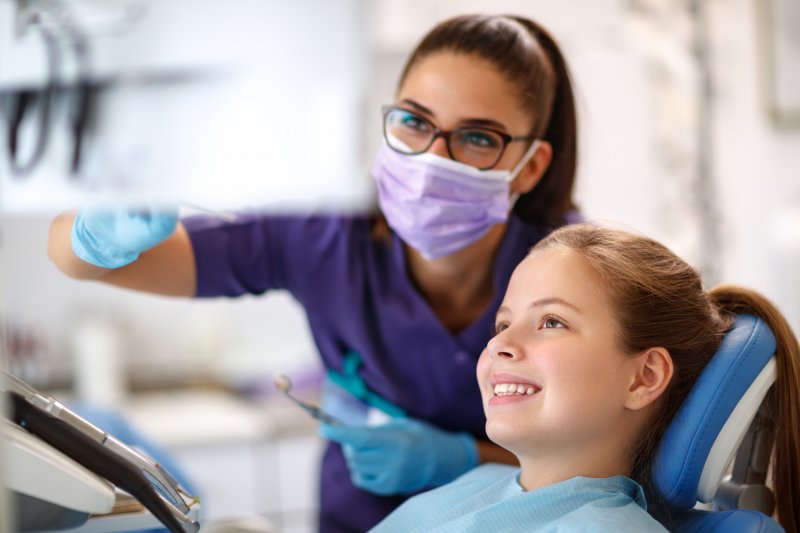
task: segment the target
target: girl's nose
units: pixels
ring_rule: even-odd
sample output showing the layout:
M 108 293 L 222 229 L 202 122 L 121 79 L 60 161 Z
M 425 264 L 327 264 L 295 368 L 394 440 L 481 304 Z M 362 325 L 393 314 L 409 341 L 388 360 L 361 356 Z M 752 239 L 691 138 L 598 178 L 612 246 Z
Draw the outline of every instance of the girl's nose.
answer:
M 519 351 L 517 346 L 512 341 L 511 335 L 508 333 L 508 329 L 507 329 L 497 334 L 488 342 L 487 347 L 490 357 L 495 358 L 506 358 L 515 359 L 519 357 Z

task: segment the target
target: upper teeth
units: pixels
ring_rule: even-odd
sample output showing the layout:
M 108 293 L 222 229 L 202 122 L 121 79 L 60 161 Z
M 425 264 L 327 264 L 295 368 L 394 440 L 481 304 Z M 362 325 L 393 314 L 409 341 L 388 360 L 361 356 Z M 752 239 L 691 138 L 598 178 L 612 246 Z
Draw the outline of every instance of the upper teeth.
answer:
M 495 384 L 493 391 L 496 396 L 513 395 L 532 395 L 535 391 L 534 387 L 526 384 L 508 383 Z

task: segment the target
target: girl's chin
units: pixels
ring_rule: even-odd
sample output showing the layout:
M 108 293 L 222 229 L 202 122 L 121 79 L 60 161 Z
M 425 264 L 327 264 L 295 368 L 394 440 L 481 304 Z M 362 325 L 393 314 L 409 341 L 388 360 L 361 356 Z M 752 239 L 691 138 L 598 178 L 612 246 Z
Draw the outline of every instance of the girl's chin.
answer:
M 492 425 L 490 422 L 486 424 L 486 432 L 489 439 L 496 444 L 516 454 L 515 450 L 523 448 L 522 444 L 531 439 L 520 432 L 518 427 L 516 428 L 505 425 Z

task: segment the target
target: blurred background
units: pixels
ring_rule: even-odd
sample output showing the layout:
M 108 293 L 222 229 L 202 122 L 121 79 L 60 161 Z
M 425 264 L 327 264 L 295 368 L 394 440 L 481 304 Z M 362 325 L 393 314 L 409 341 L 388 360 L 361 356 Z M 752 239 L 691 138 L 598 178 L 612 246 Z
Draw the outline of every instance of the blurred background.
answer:
M 24 12 L 37 2 L 0 0 L 0 101 L 6 106 L 11 88 L 52 85 L 54 97 L 47 127 L 37 120 L 21 125 L 19 152 L 11 158 L 6 120 L 0 135 L 0 311 L 5 369 L 65 402 L 82 401 L 118 412 L 171 455 L 195 485 L 210 519 L 261 513 L 287 531 L 313 531 L 317 460 L 322 447 L 314 426 L 272 391 L 272 372 L 285 370 L 302 396 L 313 398 L 322 373 L 302 309 L 286 293 L 270 293 L 260 297 L 190 301 L 144 295 L 66 278 L 46 258 L 47 227 L 57 213 L 86 201 L 118 197 L 189 201 L 218 210 L 264 206 L 274 209 L 370 209 L 375 198 L 368 167 L 381 142 L 380 105 L 391 102 L 397 77 L 415 43 L 438 21 L 463 12 L 512 13 L 533 18 L 551 30 L 570 64 L 578 103 L 579 145 L 577 201 L 586 218 L 612 222 L 657 238 L 702 270 L 709 285 L 721 282 L 747 284 L 771 298 L 800 331 L 800 2 L 793 0 L 247 0 L 70 1 L 76 16 L 73 55 L 64 53 L 58 62 L 44 40 L 24 26 Z M 94 95 L 96 113 L 86 133 L 74 130 L 81 94 Z M 93 82 L 88 94 L 73 90 L 88 71 Z M 75 137 L 83 134 L 79 168 L 74 168 Z M 37 160 L 37 144 L 43 135 L 48 143 Z M 37 163 L 20 172 L 20 161 Z

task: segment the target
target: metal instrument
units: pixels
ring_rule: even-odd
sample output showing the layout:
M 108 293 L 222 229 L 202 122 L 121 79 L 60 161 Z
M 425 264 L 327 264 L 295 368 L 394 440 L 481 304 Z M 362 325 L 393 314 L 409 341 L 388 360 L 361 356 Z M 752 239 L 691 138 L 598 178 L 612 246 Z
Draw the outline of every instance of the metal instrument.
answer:
M 290 393 L 292 384 L 289 377 L 283 373 L 279 372 L 274 374 L 273 379 L 276 388 L 284 394 L 289 399 L 308 413 L 314 418 L 324 423 L 334 425 L 344 425 L 341 421 L 326 412 L 318 406 L 299 399 Z

